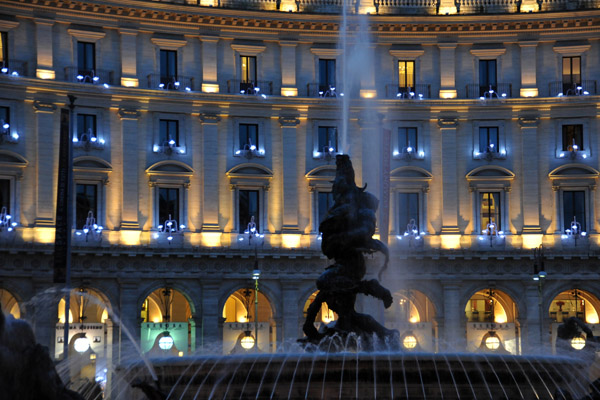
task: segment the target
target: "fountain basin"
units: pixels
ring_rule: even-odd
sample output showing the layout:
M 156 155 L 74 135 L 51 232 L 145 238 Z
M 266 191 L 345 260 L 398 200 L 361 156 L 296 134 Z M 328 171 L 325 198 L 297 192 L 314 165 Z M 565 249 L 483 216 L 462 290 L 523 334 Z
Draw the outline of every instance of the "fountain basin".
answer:
M 473 354 L 386 353 L 316 353 L 290 354 L 266 354 L 235 356 L 205 356 L 159 359 L 150 360 L 159 378 L 162 391 L 172 399 L 314 399 L 318 398 L 393 399 L 556 399 L 561 390 L 567 391 L 575 398 L 582 398 L 588 391 L 587 367 L 579 360 L 562 357 Z M 121 365 L 118 370 L 117 399 L 147 399 L 139 389 L 128 387 L 135 380 L 153 381 L 143 361 Z

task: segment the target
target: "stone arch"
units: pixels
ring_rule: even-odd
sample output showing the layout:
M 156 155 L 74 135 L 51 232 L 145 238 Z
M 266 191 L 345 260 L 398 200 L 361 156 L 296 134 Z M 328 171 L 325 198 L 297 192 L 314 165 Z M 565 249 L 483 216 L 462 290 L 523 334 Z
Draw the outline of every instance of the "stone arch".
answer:
M 579 291 L 581 298 L 591 304 L 596 312 L 597 317 L 600 318 L 600 291 L 597 285 L 588 283 L 587 281 L 570 281 L 565 282 L 561 282 L 557 285 L 548 289 L 548 294 L 545 294 L 542 299 L 543 318 L 548 318 L 552 321 L 555 320 L 552 316 L 552 306 L 555 300 L 566 292 Z M 556 318 L 556 323 L 557 322 L 561 322 L 563 318 Z M 583 318 L 579 317 L 585 321 L 587 316 L 583 314 Z M 572 312 L 568 316 L 576 316 Z M 598 322 L 589 322 L 594 324 L 598 324 Z
M 12 290 L 8 289 L 6 285 L 3 284 L 0 288 L 0 304 L 1 312 L 10 313 L 13 317 L 18 318 L 23 318 L 23 309 L 24 309 L 22 301 L 19 300 L 19 295 Z
M 396 168 L 390 172 L 390 177 L 392 181 L 415 182 L 430 181 L 433 179 L 433 175 L 428 171 L 423 168 L 411 165 L 407 165 Z
M 98 157 L 90 156 L 82 156 L 76 157 L 73 161 L 73 166 L 74 170 L 86 170 L 92 172 L 109 172 L 113 170 L 111 164 L 105 160 Z
M 181 176 L 190 176 L 194 174 L 194 170 L 187 164 L 177 160 L 163 160 L 153 164 L 146 169 L 146 173 L 151 176 L 156 175 Z
M 505 180 L 507 179 L 511 180 L 515 178 L 515 174 L 511 171 L 506 168 L 496 165 L 485 165 L 476 168 L 472 170 L 468 173 L 466 175 L 467 180 L 482 180 L 501 179 Z
M 256 163 L 243 163 L 235 166 L 226 172 L 226 176 L 231 179 L 240 178 L 251 178 L 255 179 L 266 178 L 273 178 L 273 171 L 270 169 L 260 164 Z
M 193 289 L 184 284 L 179 281 L 164 280 L 162 281 L 155 281 L 145 288 L 138 297 L 136 304 L 136 310 L 141 310 L 144 302 L 150 295 L 158 289 L 168 287 L 172 289 L 177 290 L 185 299 L 188 303 L 190 307 L 191 315 L 196 315 L 199 305 L 194 303 L 192 296 L 189 294 L 193 292 Z
M 2 149 L 0 152 L 0 169 L 5 167 L 16 168 L 20 168 L 20 169 L 24 168 L 28 165 L 28 161 L 24 157 L 17 153 L 7 150 Z
M 276 293 L 272 289 L 269 284 L 259 280 L 259 291 L 268 301 L 271 308 L 272 318 L 275 319 L 281 315 L 279 302 L 274 301 L 277 297 Z M 241 289 L 250 288 L 254 287 L 249 283 L 245 283 L 238 281 L 230 284 L 221 290 L 222 295 L 220 297 L 218 303 L 218 310 L 223 310 L 226 302 L 231 295 Z
M 591 179 L 597 179 L 600 175 L 599 171 L 587 165 L 578 163 L 568 163 L 560 166 L 551 171 L 548 175 L 551 180 L 563 178 Z

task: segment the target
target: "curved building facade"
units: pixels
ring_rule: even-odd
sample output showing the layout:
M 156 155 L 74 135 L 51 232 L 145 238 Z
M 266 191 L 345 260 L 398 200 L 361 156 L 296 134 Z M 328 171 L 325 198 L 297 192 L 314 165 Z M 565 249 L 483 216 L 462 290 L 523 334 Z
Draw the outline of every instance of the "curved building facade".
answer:
M 600 307 L 598 211 L 599 143 L 600 12 L 594 2 L 553 1 L 549 2 L 447 2 L 370 3 L 189 1 L 4 1 L 0 6 L 0 207 L 0 300 L 4 311 L 32 322 L 38 339 L 58 360 L 63 355 L 65 319 L 72 322 L 67 348 L 83 363 L 73 376 L 92 378 L 112 369 L 138 342 L 143 353 L 181 355 L 197 352 L 273 351 L 300 337 L 304 311 L 315 296 L 315 279 L 329 263 L 321 254 L 318 224 L 330 204 L 336 153 L 350 153 L 358 181 L 380 199 L 378 236 L 389 244 L 392 259 L 382 281 L 394 293 L 395 303 L 388 311 L 370 298 L 361 299 L 360 307 L 399 331 L 406 349 L 526 352 L 553 348 L 558 323 L 577 315 L 596 329 Z M 52 282 L 61 112 L 71 116 L 73 140 L 72 286 L 69 316 L 65 315 L 61 286 Z M 371 274 L 376 277 L 383 260 L 378 255 L 369 260 Z M 337 316 L 324 306 L 318 323 L 333 321 Z M 75 346 L 78 338 L 86 338 L 90 347 Z

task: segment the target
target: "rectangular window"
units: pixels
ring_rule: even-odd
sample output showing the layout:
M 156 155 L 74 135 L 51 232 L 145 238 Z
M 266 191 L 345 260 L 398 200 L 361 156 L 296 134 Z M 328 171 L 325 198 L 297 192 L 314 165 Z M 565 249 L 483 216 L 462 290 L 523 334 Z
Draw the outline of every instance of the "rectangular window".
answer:
M 325 93 L 331 88 L 336 88 L 336 59 L 319 59 L 319 91 Z
M 479 127 L 479 153 L 485 153 L 487 152 L 498 153 L 499 131 L 498 127 Z
M 250 92 L 253 93 L 255 88 L 257 84 L 257 61 L 255 56 L 240 56 L 241 64 L 241 75 L 240 90 L 246 93 Z
M 586 230 L 585 199 L 585 191 L 563 191 L 563 220 L 564 230 L 571 229 L 571 224 L 575 221 L 581 225 L 581 229 L 584 233 Z
M 159 122 L 159 145 L 166 146 L 172 146 L 179 147 L 178 120 L 173 120 L 161 119 Z
M 318 151 L 328 153 L 337 152 L 337 128 L 329 126 L 319 126 L 318 131 Z
M 0 32 L 0 68 L 8 68 L 8 52 L 7 37 L 7 33 L 5 32 Z
M 158 188 L 159 201 L 158 216 L 158 220 L 156 225 L 164 225 L 167 220 L 175 220 L 181 225 L 179 210 L 179 188 Z
M 408 226 L 414 224 L 417 230 L 419 231 L 419 193 L 398 193 L 398 208 L 397 212 L 398 218 L 398 230 L 399 234 L 403 234 L 409 230 Z
M 259 144 L 258 141 L 258 124 L 239 124 L 239 150 L 256 150 Z M 254 146 L 254 148 L 251 147 Z
M 96 116 L 89 114 L 77 114 L 77 130 L 76 134 L 79 141 L 88 141 L 92 139 L 90 138 L 96 137 Z
M 562 68 L 563 95 L 572 95 L 576 94 L 577 86 L 581 85 L 581 57 L 576 56 L 574 57 L 563 57 Z
M 415 89 L 415 61 L 398 61 L 399 85 L 399 92 L 407 92 Z
M 259 190 L 239 190 L 239 213 L 238 217 L 239 229 L 240 234 L 245 231 L 253 216 L 257 231 L 260 232 L 260 223 L 259 200 Z
M 573 125 L 562 125 L 562 151 L 579 151 L 584 150 L 583 141 L 583 125 L 579 124 Z
M 175 83 L 177 80 L 177 52 L 174 50 L 160 50 L 160 81 L 166 89 L 175 89 Z
M 333 206 L 334 202 L 333 197 L 333 192 L 318 192 L 318 216 L 317 216 L 319 224 L 322 222 L 329 209 Z
M 91 184 L 76 184 L 76 197 L 75 220 L 76 229 L 82 229 L 86 222 L 90 210 L 96 219 L 98 217 L 97 208 L 97 185 Z
M 398 127 L 398 147 L 401 153 L 408 153 L 417 151 L 418 141 L 418 131 L 416 127 Z
M 93 83 L 93 79 L 95 75 L 95 44 L 86 42 L 77 42 L 77 46 L 78 68 L 78 75 L 80 75 L 84 78 L 80 79 L 84 82 Z
M 480 230 L 482 231 L 487 229 L 489 224 L 496 224 L 496 231 L 502 230 L 500 194 L 500 192 L 480 192 Z
M 9 107 L 0 107 L 0 132 L 8 134 L 7 133 L 9 132 L 10 122 L 10 111 Z
M 0 179 L 0 210 L 5 207 L 6 207 L 6 213 L 9 214 L 11 213 L 11 209 L 10 186 L 10 180 L 6 179 Z
M 484 96 L 490 89 L 496 91 L 497 87 L 496 60 L 479 60 L 479 81 L 480 91 L 479 96 Z

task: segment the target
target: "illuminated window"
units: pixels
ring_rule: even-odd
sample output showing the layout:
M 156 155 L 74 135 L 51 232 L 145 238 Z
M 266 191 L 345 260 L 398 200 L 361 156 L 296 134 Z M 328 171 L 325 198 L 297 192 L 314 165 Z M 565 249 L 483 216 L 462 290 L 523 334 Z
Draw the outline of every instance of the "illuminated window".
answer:
M 77 114 L 77 132 L 75 133 L 79 141 L 89 141 L 92 137 L 97 137 L 96 130 L 96 115 L 86 114 Z
M 562 64 L 562 73 L 563 95 L 572 95 L 576 94 L 577 86 L 581 85 L 581 56 L 574 56 L 572 57 L 563 57 Z
M 586 232 L 586 222 L 585 201 L 586 191 L 563 191 L 563 218 L 564 230 L 570 229 L 571 223 L 575 218 L 577 222 L 581 224 L 581 231 Z
M 485 153 L 487 152 L 496 153 L 499 151 L 499 131 L 498 127 L 479 127 L 479 153 Z
M 177 81 L 177 52 L 174 50 L 160 50 L 160 83 L 163 84 L 166 89 L 176 89 L 175 84 Z
M 8 54 L 7 37 L 7 33 L 5 32 L 0 32 L 0 68 L 8 68 Z
M 479 88 L 480 86 L 479 96 L 484 96 L 487 91 L 492 90 L 497 91 L 497 64 L 495 59 L 493 60 L 479 60 Z
M 179 121 L 177 120 L 159 119 L 159 144 L 165 146 L 172 146 L 179 147 Z
M 398 127 L 398 147 L 401 153 L 407 153 L 416 152 L 418 145 L 418 129 L 415 127 Z
M 330 153 L 337 152 L 338 145 L 337 140 L 337 128 L 330 126 L 318 126 L 318 151 L 323 152 L 328 152 Z
M 404 234 L 408 230 L 408 226 L 413 219 L 416 226 L 417 231 L 419 231 L 419 193 L 398 193 L 398 204 L 397 213 L 399 234 Z
M 399 92 L 405 92 L 410 91 L 410 89 L 414 90 L 415 86 L 415 61 L 398 61 L 399 85 Z
M 257 85 L 257 61 L 255 56 L 240 56 L 241 64 L 241 74 L 240 91 L 248 92 L 249 91 L 253 91 Z
M 7 214 L 11 214 L 11 206 L 10 187 L 11 181 L 7 179 L 0 179 L 0 209 L 6 206 L 6 210 Z
M 254 150 L 258 149 L 259 145 L 258 128 L 258 124 L 239 123 L 239 150 Z M 254 146 L 254 149 L 251 147 Z
M 83 77 L 82 81 L 88 83 L 93 83 L 93 79 L 95 75 L 95 44 L 86 42 L 77 42 L 78 75 L 84 76 Z
M 94 184 L 76 184 L 76 193 L 75 216 L 75 229 L 82 229 L 86 222 L 90 210 L 94 215 L 98 220 L 98 210 L 97 206 L 98 200 L 98 187 Z
M 158 190 L 158 217 L 157 226 L 163 224 L 168 220 L 177 220 L 181 225 L 180 214 L 180 203 L 179 188 L 172 188 L 160 187 Z
M 319 59 L 319 91 L 325 93 L 331 88 L 336 88 L 336 76 L 335 72 L 336 68 L 336 59 Z
M 253 216 L 257 231 L 260 232 L 260 221 L 259 194 L 259 190 L 239 190 L 238 215 L 239 231 L 244 233 Z
M 488 224 L 496 224 L 496 230 L 499 231 L 502 229 L 501 213 L 500 192 L 480 192 L 480 221 L 481 223 L 480 227 L 482 231 L 488 228 Z
M 562 125 L 562 151 L 579 151 L 584 150 L 583 133 L 583 124 L 576 124 L 574 125 Z

